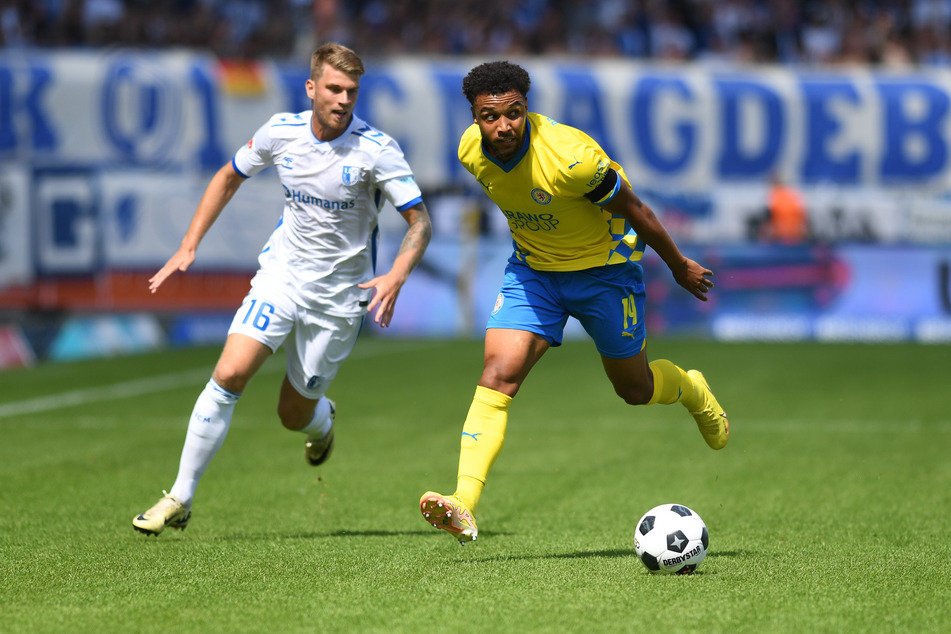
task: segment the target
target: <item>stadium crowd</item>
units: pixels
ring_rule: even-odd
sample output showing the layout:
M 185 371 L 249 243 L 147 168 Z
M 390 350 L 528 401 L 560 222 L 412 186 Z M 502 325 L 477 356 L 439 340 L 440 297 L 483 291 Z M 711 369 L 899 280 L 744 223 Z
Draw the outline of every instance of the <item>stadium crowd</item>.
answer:
M 317 43 L 335 39 L 370 57 L 397 54 L 517 56 L 521 55 L 616 56 L 647 59 L 797 64 L 860 64 L 886 67 L 921 66 L 951 67 L 951 0 L 481 0 L 475 3 L 452 0 L 0 0 L 0 43 L 4 48 L 33 47 L 183 47 L 209 50 L 222 58 L 295 60 L 306 56 Z

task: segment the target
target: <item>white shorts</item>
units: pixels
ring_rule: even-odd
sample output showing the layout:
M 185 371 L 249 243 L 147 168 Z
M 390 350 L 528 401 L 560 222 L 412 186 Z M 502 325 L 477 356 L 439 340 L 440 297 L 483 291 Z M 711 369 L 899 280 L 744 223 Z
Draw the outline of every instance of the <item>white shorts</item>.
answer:
M 306 398 L 319 400 L 325 393 L 354 346 L 363 322 L 363 316 L 341 317 L 316 312 L 302 307 L 277 290 L 260 286 L 252 288 L 244 299 L 231 324 L 228 334 L 237 333 L 253 338 L 275 351 L 283 344 L 287 355 L 286 373 L 291 385 Z

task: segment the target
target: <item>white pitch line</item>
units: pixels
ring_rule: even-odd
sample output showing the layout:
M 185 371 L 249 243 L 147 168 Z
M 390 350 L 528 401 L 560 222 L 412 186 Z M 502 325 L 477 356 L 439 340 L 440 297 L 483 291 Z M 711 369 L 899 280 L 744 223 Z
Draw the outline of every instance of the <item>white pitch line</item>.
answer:
M 31 414 L 94 402 L 120 399 L 165 391 L 193 385 L 199 388 L 203 385 L 198 382 L 209 379 L 214 365 L 204 367 L 104 386 L 82 389 L 31 399 L 0 404 L 0 419 L 27 414 Z M 385 351 L 372 350 L 365 353 L 357 349 L 350 355 L 350 359 L 368 358 L 403 352 L 408 348 L 399 348 Z M 283 364 L 266 365 L 258 371 L 258 375 L 284 372 Z M 422 347 L 431 347 L 439 344 L 430 344 Z
M 0 419 L 15 416 L 53 410 L 65 407 L 100 401 L 113 400 L 174 389 L 194 384 L 202 378 L 210 376 L 210 369 L 204 368 L 124 382 L 106 386 L 82 389 L 0 405 Z

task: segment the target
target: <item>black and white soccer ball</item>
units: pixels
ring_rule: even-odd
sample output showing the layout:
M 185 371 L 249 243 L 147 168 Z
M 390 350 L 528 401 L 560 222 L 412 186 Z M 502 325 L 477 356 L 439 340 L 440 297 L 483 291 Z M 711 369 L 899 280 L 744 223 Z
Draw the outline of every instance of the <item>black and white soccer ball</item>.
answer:
M 707 528 L 704 522 L 696 512 L 682 504 L 663 504 L 653 508 L 643 515 L 637 525 L 635 533 L 635 552 L 649 570 L 655 572 L 675 574 L 689 574 L 696 570 L 708 553 L 709 539 Z

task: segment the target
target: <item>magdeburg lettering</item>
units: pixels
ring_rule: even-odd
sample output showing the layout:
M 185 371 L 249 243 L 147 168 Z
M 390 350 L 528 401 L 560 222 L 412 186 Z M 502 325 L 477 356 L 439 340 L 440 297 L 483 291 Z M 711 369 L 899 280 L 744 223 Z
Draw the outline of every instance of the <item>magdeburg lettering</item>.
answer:
M 529 104 L 560 122 L 588 131 L 612 158 L 640 180 L 662 177 L 694 190 L 723 182 L 760 182 L 777 171 L 795 183 L 951 187 L 951 82 L 947 73 L 914 69 L 901 73 L 839 70 L 729 68 L 713 71 L 606 61 L 577 65 L 552 61 L 533 64 L 540 80 Z M 216 66 L 201 56 L 120 53 L 115 55 L 33 54 L 0 54 L 0 155 L 13 161 L 40 159 L 44 165 L 176 167 L 197 165 L 208 170 L 217 169 L 238 146 L 217 115 L 235 97 L 218 85 Z M 437 101 L 442 108 L 402 127 L 398 138 L 421 183 L 436 188 L 464 181 L 456 154 L 458 148 L 459 84 L 467 69 L 406 57 L 375 65 L 361 86 L 361 118 L 385 121 Z M 279 93 L 260 100 L 264 117 L 276 100 L 287 99 L 286 112 L 309 111 L 311 101 Z M 266 86 L 297 86 L 309 72 L 275 68 Z M 69 125 L 73 115 L 93 123 L 89 126 Z M 55 108 L 68 94 L 70 109 Z

